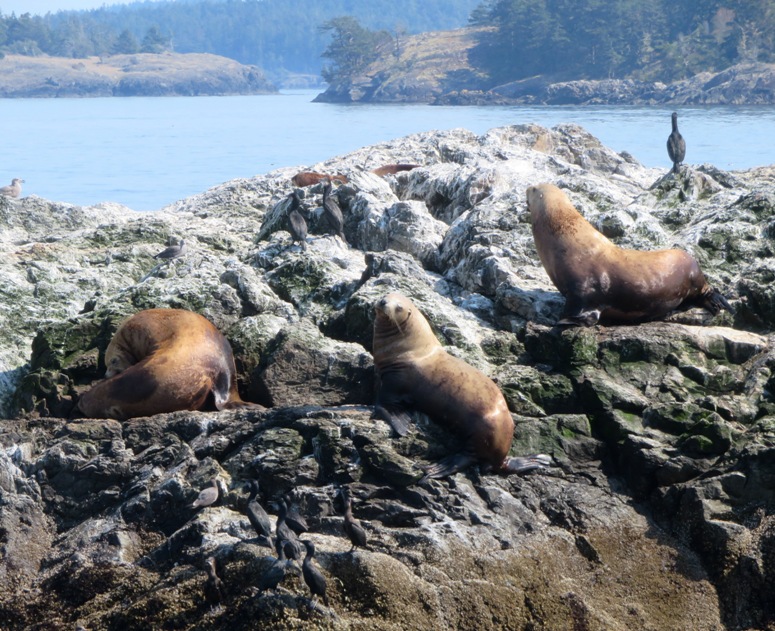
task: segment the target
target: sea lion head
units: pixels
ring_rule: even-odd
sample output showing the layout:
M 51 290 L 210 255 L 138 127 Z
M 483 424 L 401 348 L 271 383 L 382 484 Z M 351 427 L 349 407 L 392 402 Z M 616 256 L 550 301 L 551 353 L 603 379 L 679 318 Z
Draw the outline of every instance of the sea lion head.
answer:
M 385 320 L 384 324 L 388 324 L 402 332 L 416 309 L 410 300 L 401 294 L 395 293 L 391 293 L 384 296 L 375 303 L 375 313 L 378 320 Z

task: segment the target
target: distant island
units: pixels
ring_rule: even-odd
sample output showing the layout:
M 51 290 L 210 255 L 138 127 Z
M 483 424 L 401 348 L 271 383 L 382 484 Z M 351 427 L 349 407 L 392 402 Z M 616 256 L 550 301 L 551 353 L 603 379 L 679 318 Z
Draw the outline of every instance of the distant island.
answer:
M 262 69 L 213 54 L 193 53 L 184 54 L 166 52 L 158 54 L 148 53 L 125 54 L 77 59 L 60 57 L 7 55 L 0 60 L 0 98 L 139 96 L 199 96 L 264 94 L 277 92 L 277 88 L 267 80 Z
M 459 29 L 406 36 L 399 50 L 387 47 L 372 60 L 351 74 L 341 75 L 314 99 L 319 102 L 404 103 L 411 102 L 444 105 L 515 105 L 519 104 L 578 105 L 734 104 L 757 105 L 775 104 L 775 63 L 742 62 L 717 72 L 700 72 L 691 77 L 670 82 L 637 80 L 632 78 L 612 79 L 562 79 L 556 75 L 539 75 L 492 86 L 491 78 L 483 75 L 470 63 L 470 55 L 484 29 L 480 28 Z

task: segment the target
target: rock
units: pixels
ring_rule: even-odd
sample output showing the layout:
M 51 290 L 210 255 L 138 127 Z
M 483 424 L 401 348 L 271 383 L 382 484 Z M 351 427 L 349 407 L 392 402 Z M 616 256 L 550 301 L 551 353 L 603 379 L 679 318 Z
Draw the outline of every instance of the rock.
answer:
M 775 482 L 775 310 L 773 306 L 775 194 L 771 166 L 728 174 L 711 165 L 684 166 L 674 178 L 610 150 L 578 126 L 496 128 L 479 136 L 463 130 L 417 134 L 302 168 L 347 174 L 349 183 L 338 188 L 347 242 L 329 235 L 319 218 L 322 188 L 314 184 L 303 192 L 311 216 L 307 251 L 293 245 L 280 220 L 296 166 L 226 183 L 159 211 L 140 214 L 113 204 L 81 209 L 33 197 L 0 201 L 0 416 L 0 574 L 7 580 L 0 596 L 0 628 L 96 628 L 478 628 L 765 628 L 775 616 L 771 597 Z M 474 467 L 445 479 L 418 483 L 425 467 L 460 447 L 460 439 L 418 413 L 407 436 L 396 438 L 387 424 L 373 418 L 374 377 L 370 353 L 374 302 L 388 291 L 405 292 L 422 311 L 444 348 L 492 377 L 503 391 L 516 423 L 512 454 L 551 453 L 554 465 L 522 476 L 494 476 Z M 556 327 L 564 302 L 537 259 L 524 198 L 526 186 L 545 180 L 563 187 L 581 212 L 620 246 L 643 249 L 679 246 L 693 252 L 708 278 L 737 309 L 715 317 L 697 309 L 636 326 Z M 123 317 L 150 306 L 196 310 L 214 322 L 233 345 L 241 397 L 270 406 L 267 411 L 178 412 L 124 422 L 71 418 L 79 393 L 104 374 L 104 351 Z M 277 590 L 255 593 L 261 575 L 275 560 L 246 519 L 244 483 L 258 478 L 262 503 L 275 521 L 282 496 L 290 494 L 307 519 L 332 607 L 309 609 L 307 589 L 290 567 Z M 368 531 L 369 547 L 353 551 L 342 530 L 341 486 L 349 486 L 354 513 Z M 228 590 L 221 609 L 211 611 L 201 596 L 210 556 Z M 189 505 L 213 477 L 223 482 L 220 501 L 197 512 Z M 162 264 L 151 257 L 172 237 L 186 234 L 187 254 Z M 381 179 L 368 171 L 398 161 L 422 166 Z
M 79 60 L 42 56 L 5 55 L 0 61 L 0 97 L 94 97 L 117 96 L 188 96 L 272 93 L 278 91 L 265 77 L 262 70 L 254 66 L 247 66 L 217 55 L 193 53 L 181 54 L 168 52 L 161 54 L 141 53 L 90 58 Z

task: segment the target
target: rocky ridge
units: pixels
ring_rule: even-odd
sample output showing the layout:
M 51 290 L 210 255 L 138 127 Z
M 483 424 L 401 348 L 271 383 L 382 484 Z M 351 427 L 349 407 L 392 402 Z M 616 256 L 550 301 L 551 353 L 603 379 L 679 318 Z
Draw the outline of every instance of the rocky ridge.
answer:
M 11 629 L 144 629 L 151 628 L 382 629 L 767 629 L 775 624 L 771 592 L 775 579 L 775 376 L 775 168 L 726 173 L 708 165 L 683 167 L 676 177 L 644 166 L 603 146 L 578 126 L 506 126 L 479 136 L 463 130 L 418 134 L 303 168 L 347 174 L 351 182 L 338 188 L 348 244 L 325 234 L 319 184 L 303 191 L 311 211 L 308 249 L 292 246 L 281 222 L 295 167 L 223 185 L 154 213 L 138 213 L 113 205 L 81 209 L 36 198 L 0 199 L 0 314 L 3 423 L 0 427 L 0 572 L 7 586 L 0 598 L 0 627 Z M 412 296 L 448 349 L 496 379 L 517 421 L 513 453 L 551 452 L 556 466 L 522 476 L 485 476 L 475 467 L 447 479 L 418 483 L 424 464 L 453 449 L 456 439 L 423 417 L 409 436 L 396 440 L 383 422 L 372 420 L 373 378 L 370 345 L 373 302 L 389 290 Z M 524 199 L 525 188 L 542 180 L 562 186 L 585 216 L 621 246 L 643 248 L 679 246 L 688 249 L 737 311 L 710 319 L 700 310 L 641 326 L 557 329 L 562 300 L 537 260 Z M 183 412 L 124 422 L 70 418 L 76 396 L 104 371 L 103 351 L 122 318 L 145 307 L 194 309 L 211 319 L 229 339 L 237 357 L 242 397 L 271 407 L 265 412 Z M 261 500 L 275 519 L 280 498 L 288 491 L 307 516 L 332 605 L 312 607 L 298 572 L 290 572 L 277 591 L 258 594 L 255 585 L 275 554 L 256 539 L 245 516 L 244 480 L 260 479 Z M 351 488 L 354 512 L 368 532 L 370 546 L 352 551 L 342 532 L 341 486 Z M 202 600 L 206 559 L 214 555 L 228 592 L 221 609 L 212 609 Z M 189 507 L 201 488 L 217 475 L 228 490 L 220 502 L 199 512 Z M 159 265 L 152 257 L 172 237 L 185 236 L 189 251 L 183 258 Z M 382 180 L 367 170 L 397 161 L 424 165 Z

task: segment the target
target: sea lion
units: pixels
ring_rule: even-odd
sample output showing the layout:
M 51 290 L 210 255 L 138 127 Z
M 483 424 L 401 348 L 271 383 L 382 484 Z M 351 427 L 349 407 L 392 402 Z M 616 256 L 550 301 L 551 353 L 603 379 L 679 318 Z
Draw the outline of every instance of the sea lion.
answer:
M 311 171 L 302 171 L 293 176 L 291 179 L 292 185 L 299 187 L 307 187 L 328 179 L 338 181 L 343 184 L 350 182 L 346 175 L 338 174 L 327 174 Z
M 462 360 L 447 353 L 440 344 L 423 315 L 411 301 L 401 294 L 391 293 L 376 301 L 373 346 L 373 354 L 378 386 L 375 416 L 389 422 L 400 436 L 408 432 L 409 410 L 419 410 L 464 438 L 464 449 L 427 468 L 423 479 L 447 476 L 477 462 L 484 464 L 486 468 L 505 473 L 523 472 L 549 464 L 552 459 L 542 454 L 516 458 L 507 458 L 513 439 L 514 423 L 501 391 L 492 380 Z
M 672 131 L 667 140 L 667 148 L 668 154 L 673 164 L 672 173 L 677 173 L 679 167 L 685 158 L 686 146 L 685 141 L 678 129 L 677 118 L 677 112 L 673 112 L 671 116 L 672 126 Z
M 264 408 L 259 405 L 242 401 L 237 391 L 235 362 L 229 343 L 213 324 L 200 315 L 190 311 L 174 309 L 151 309 L 136 313 L 121 324 L 107 348 L 105 356 L 106 379 L 97 383 L 79 398 L 78 407 L 86 417 L 125 419 L 183 410 L 215 409 L 219 410 L 243 407 Z
M 371 170 L 371 172 L 379 176 L 392 175 L 404 171 L 408 171 L 419 167 L 421 165 L 413 164 L 388 164 Z
M 564 192 L 552 184 L 541 184 L 527 188 L 527 205 L 530 212 L 534 239 L 539 257 L 550 278 L 566 300 L 561 324 L 592 325 L 600 321 L 631 323 L 657 319 L 676 309 L 701 305 L 714 315 L 722 309 L 733 311 L 726 299 L 708 284 L 696 260 L 687 252 L 676 249 L 653 251 L 640 251 L 620 248 L 593 227 L 574 207 Z

